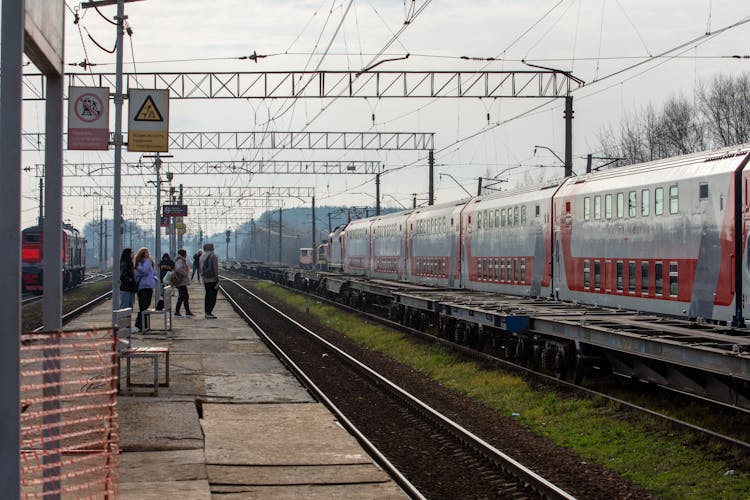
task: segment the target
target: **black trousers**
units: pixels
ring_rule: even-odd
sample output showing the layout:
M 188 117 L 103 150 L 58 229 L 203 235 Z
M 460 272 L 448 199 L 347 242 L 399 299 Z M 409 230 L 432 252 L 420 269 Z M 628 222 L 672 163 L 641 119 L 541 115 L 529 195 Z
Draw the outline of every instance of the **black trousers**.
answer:
M 216 303 L 218 291 L 216 287 L 217 283 L 216 282 L 206 283 L 204 280 L 205 295 L 204 304 L 205 314 L 212 314 L 213 309 Z
M 139 313 L 136 319 L 135 326 L 140 329 L 142 327 L 141 322 L 141 316 L 140 311 L 143 311 L 149 308 L 152 300 L 153 294 L 153 288 L 144 288 L 139 290 L 138 290 L 137 294 L 139 310 Z
M 189 300 L 189 296 L 188 289 L 187 285 L 177 287 L 178 293 L 178 298 L 175 312 L 179 314 L 181 306 L 183 303 L 186 314 L 191 314 L 190 308 L 188 300 Z

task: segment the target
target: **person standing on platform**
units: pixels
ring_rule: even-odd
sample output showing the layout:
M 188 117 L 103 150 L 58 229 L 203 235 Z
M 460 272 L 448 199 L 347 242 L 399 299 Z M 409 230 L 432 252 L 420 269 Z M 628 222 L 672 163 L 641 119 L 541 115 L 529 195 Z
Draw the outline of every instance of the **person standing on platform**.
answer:
M 159 264 L 159 279 L 161 282 L 164 278 L 167 272 L 174 270 L 175 263 L 170 257 L 169 253 L 164 253 L 161 260 Z
M 135 265 L 135 276 L 137 284 L 137 293 L 139 309 L 139 313 L 135 325 L 134 332 L 139 332 L 142 327 L 142 316 L 140 312 L 148 309 L 151 303 L 153 296 L 154 287 L 156 286 L 156 275 L 154 263 L 150 256 L 148 248 L 140 248 L 136 254 Z
M 193 266 L 191 278 L 191 282 L 197 272 L 198 278 L 198 283 L 202 282 L 201 281 L 200 264 L 200 259 L 203 253 L 200 249 L 193 257 Z
M 205 311 L 205 317 L 208 319 L 215 319 L 217 318 L 212 312 L 216 302 L 219 285 L 219 263 L 218 258 L 214 252 L 214 245 L 211 243 L 206 243 L 203 248 L 204 252 L 200 259 L 200 273 L 203 278 L 205 293 L 204 305 Z
M 123 249 L 120 261 L 120 308 L 132 308 L 134 304 L 134 297 L 138 287 L 135 279 L 133 257 L 133 252 L 131 248 Z
M 188 286 L 190 282 L 189 275 L 189 267 L 187 263 L 187 253 L 185 249 L 180 249 L 175 260 L 174 273 L 172 280 L 178 291 L 178 298 L 174 315 L 178 317 L 182 316 L 180 312 L 181 305 L 184 305 L 186 316 L 193 316 L 190 310 L 189 299 Z

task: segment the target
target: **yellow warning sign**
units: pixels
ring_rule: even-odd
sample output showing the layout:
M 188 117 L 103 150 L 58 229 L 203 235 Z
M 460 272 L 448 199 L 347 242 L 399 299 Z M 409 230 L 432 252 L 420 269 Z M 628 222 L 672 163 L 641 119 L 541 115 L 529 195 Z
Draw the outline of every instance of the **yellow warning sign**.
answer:
M 129 99 L 128 120 L 128 151 L 139 152 L 168 152 L 169 108 L 169 91 L 156 89 L 129 89 L 128 95 Z
M 163 118 L 151 96 L 149 94 L 137 113 L 134 119 L 136 121 L 155 121 L 159 122 L 163 121 Z

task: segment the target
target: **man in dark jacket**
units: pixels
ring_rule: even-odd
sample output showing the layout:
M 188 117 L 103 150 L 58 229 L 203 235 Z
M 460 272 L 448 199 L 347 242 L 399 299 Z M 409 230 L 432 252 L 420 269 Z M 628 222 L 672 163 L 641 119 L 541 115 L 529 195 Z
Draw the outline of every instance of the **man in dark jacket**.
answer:
M 198 283 L 202 282 L 201 281 L 200 262 L 200 258 L 203 252 L 200 249 L 193 257 L 193 267 L 191 277 L 191 282 L 195 276 L 197 272 L 198 275 Z
M 162 282 L 167 272 L 174 270 L 175 262 L 170 258 L 169 253 L 164 253 L 161 260 L 159 264 L 159 278 L 160 282 Z
M 205 289 L 205 298 L 204 300 L 205 314 L 206 319 L 216 319 L 212 312 L 216 302 L 219 285 L 219 265 L 218 258 L 214 252 L 214 245 L 211 243 L 207 243 L 203 246 L 204 252 L 200 259 L 200 267 Z

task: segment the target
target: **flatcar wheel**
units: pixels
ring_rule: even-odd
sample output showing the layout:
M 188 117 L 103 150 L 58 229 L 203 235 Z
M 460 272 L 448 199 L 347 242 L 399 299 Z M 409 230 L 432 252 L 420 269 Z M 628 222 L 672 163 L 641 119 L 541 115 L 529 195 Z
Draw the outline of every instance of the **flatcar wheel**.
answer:
M 567 372 L 567 360 L 566 351 L 563 349 L 558 349 L 554 360 L 553 369 L 555 377 L 561 380 L 565 379 Z
M 542 358 L 542 351 L 541 346 L 535 344 L 532 349 L 531 365 L 531 369 L 535 371 L 539 371 L 541 366 Z

